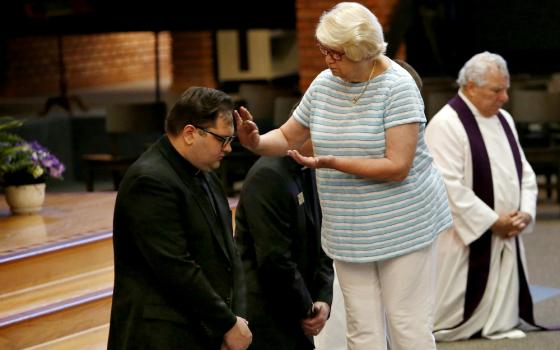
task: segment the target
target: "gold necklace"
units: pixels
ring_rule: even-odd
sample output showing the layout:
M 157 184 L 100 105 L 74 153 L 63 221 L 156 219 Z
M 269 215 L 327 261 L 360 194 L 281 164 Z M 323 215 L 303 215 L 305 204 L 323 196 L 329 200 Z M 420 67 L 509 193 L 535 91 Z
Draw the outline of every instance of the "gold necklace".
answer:
M 360 94 L 356 97 L 354 97 L 352 98 L 352 102 L 353 104 L 357 104 L 357 103 L 361 97 L 362 97 L 366 90 L 369 85 L 371 79 L 375 70 L 377 60 L 374 60 L 374 64 L 369 76 L 367 82 L 363 88 Z

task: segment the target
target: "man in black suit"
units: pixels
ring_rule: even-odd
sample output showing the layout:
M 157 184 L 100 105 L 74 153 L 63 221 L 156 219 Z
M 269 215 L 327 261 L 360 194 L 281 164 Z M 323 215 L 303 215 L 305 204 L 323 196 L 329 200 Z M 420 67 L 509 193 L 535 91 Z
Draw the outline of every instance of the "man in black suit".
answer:
M 224 92 L 208 88 L 190 87 L 171 110 L 165 121 L 166 134 L 144 153 L 128 170 L 120 186 L 114 214 L 114 238 L 115 280 L 108 349 L 201 349 L 247 349 L 252 336 L 243 315 L 245 310 L 244 280 L 241 262 L 233 241 L 230 208 L 217 177 L 212 171 L 218 167 L 222 158 L 231 151 L 234 129 L 232 119 L 233 101 Z
M 321 331 L 329 315 L 332 298 L 333 268 L 331 259 L 326 256 L 321 247 L 320 236 L 321 214 L 312 169 L 304 168 L 289 157 L 261 157 L 250 170 L 245 180 L 236 214 L 236 239 L 240 252 L 247 281 L 247 314 L 254 337 L 251 349 L 314 349 L 313 337 Z M 311 142 L 301 147 L 305 154 L 311 154 Z

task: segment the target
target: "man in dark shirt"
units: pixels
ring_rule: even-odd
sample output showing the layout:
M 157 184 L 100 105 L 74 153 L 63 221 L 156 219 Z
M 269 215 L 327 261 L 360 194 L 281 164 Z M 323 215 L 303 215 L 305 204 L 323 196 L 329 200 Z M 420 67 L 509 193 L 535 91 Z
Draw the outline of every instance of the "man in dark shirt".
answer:
M 244 318 L 245 301 L 243 273 L 239 256 L 233 241 L 231 211 L 218 179 L 212 171 L 218 167 L 222 158 L 230 152 L 234 129 L 232 119 L 233 102 L 229 96 L 218 90 L 200 87 L 190 87 L 171 110 L 165 121 L 166 133 L 130 167 L 121 183 L 116 203 L 114 218 L 114 239 L 115 280 L 108 349 L 128 349 L 217 349 L 246 349 L 251 341 L 251 333 Z
M 320 244 L 321 213 L 316 191 L 313 169 L 302 167 L 290 157 L 261 157 L 250 170 L 245 180 L 236 215 L 236 239 L 240 252 L 247 281 L 247 315 L 255 338 L 250 349 L 283 349 L 314 349 L 313 337 L 321 331 L 329 315 L 332 298 L 333 269 L 332 260 L 325 255 Z M 301 148 L 306 154 L 311 152 L 311 142 Z

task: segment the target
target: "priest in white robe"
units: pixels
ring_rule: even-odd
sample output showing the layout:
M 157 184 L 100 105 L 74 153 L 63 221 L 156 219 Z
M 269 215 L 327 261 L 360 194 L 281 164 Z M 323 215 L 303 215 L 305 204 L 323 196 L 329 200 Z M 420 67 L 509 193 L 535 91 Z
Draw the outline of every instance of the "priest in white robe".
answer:
M 473 56 L 459 72 L 459 93 L 431 119 L 426 130 L 426 142 L 444 178 L 454 221 L 454 229 L 440 235 L 437 242 L 437 283 L 434 328 L 435 339 L 439 341 L 450 341 L 480 336 L 488 338 L 521 337 L 525 335 L 519 327 L 522 323 L 534 324 L 531 298 L 527 286 L 524 250 L 521 235 L 532 231 L 535 222 L 537 189 L 536 178 L 520 147 L 512 116 L 500 107 L 508 101 L 509 75 L 505 60 L 499 55 L 486 52 Z M 487 249 L 486 259 L 479 254 L 481 242 Z

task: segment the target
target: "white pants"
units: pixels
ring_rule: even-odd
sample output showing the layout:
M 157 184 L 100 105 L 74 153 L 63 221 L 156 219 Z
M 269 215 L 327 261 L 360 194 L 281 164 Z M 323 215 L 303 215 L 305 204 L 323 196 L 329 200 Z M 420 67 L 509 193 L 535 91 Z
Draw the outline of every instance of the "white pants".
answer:
M 426 248 L 406 255 L 382 261 L 369 263 L 351 263 L 335 261 L 339 282 L 344 298 L 347 326 L 347 344 L 349 350 L 387 350 L 387 337 L 388 335 L 391 350 L 436 349 L 434 338 L 432 334 L 434 297 L 434 258 L 432 244 Z

